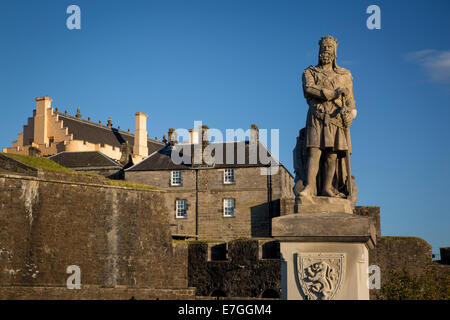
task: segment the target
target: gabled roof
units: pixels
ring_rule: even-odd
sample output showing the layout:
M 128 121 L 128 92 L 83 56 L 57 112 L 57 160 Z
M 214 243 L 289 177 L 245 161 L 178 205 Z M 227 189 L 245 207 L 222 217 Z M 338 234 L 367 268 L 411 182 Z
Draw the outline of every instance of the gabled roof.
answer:
M 134 134 L 122 131 L 115 128 L 109 127 L 89 121 L 63 114 L 58 112 L 58 118 L 63 121 L 63 126 L 68 128 L 69 134 L 73 134 L 73 138 L 76 140 L 82 140 L 97 144 L 105 144 L 120 148 L 121 144 L 127 141 L 132 148 L 134 144 Z M 164 146 L 164 143 L 153 139 L 148 139 L 148 149 L 149 155 Z
M 278 160 L 274 158 L 264 145 L 260 141 L 258 144 L 258 151 L 256 161 L 252 161 L 253 158 L 249 156 L 250 154 L 250 145 L 248 141 L 243 142 L 232 142 L 210 143 L 211 147 L 215 149 L 216 157 L 216 162 L 213 167 L 216 168 L 228 168 L 251 167 L 255 167 L 270 166 L 270 164 L 279 164 Z M 140 171 L 163 170 L 175 170 L 192 169 L 193 167 L 191 163 L 185 163 L 177 164 L 173 162 L 171 157 L 172 151 L 177 152 L 182 156 L 184 150 L 189 150 L 185 148 L 190 148 L 192 156 L 194 149 L 194 144 L 178 144 L 173 147 L 167 145 L 150 155 L 140 162 L 125 171 Z M 227 150 L 233 150 L 234 157 L 229 163 L 227 163 Z M 259 154 L 260 149 L 263 154 L 266 153 L 268 161 L 263 161 L 266 159 L 260 159 Z M 238 150 L 242 150 L 244 151 L 242 159 L 238 159 L 238 155 L 243 152 Z M 219 157 L 221 150 L 223 155 L 224 156 Z M 219 161 L 222 157 L 223 161 Z
M 55 155 L 48 157 L 53 161 L 65 167 L 70 168 L 92 168 L 117 167 L 118 170 L 123 166 L 107 156 L 101 152 L 97 151 L 88 151 L 68 152 L 64 151 Z

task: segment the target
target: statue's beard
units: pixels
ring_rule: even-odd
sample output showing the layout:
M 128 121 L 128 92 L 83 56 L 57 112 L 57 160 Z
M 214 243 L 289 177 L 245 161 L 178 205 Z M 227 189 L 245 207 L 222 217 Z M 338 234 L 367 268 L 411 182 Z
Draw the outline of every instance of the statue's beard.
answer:
M 333 55 L 331 53 L 327 52 L 323 52 L 319 54 L 319 60 L 321 65 L 326 64 L 328 64 L 332 62 L 333 60 Z

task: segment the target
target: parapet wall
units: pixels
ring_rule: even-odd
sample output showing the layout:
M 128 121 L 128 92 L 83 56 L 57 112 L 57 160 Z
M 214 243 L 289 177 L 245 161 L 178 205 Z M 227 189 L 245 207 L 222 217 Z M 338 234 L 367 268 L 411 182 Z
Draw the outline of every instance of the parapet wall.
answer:
M 196 296 L 254 297 L 280 297 L 281 283 L 281 265 L 279 257 L 279 246 L 277 241 L 267 240 L 236 240 L 225 243 L 189 243 L 189 286 L 197 288 Z
M 108 292 L 107 297 L 115 297 L 112 291 L 102 289 L 124 287 L 135 290 L 142 288 L 155 291 L 166 289 L 187 289 L 187 248 L 183 246 L 173 246 L 166 210 L 161 192 L 143 189 L 133 189 L 81 182 L 64 181 L 64 174 L 58 172 L 59 181 L 52 179 L 6 174 L 0 174 L 0 298 L 27 298 L 73 297 L 80 298 L 92 297 L 95 291 L 101 295 L 96 298 L 103 299 L 102 294 Z M 71 265 L 79 266 L 81 270 L 81 285 L 87 289 L 79 291 L 78 296 L 72 293 L 58 294 L 58 290 L 64 292 L 68 275 L 65 270 Z M 48 296 L 40 296 L 36 292 L 47 292 Z M 121 291 L 117 290 L 116 298 L 122 298 Z M 193 295 L 193 290 L 180 294 L 185 298 L 184 293 Z M 27 287 L 34 287 L 35 289 L 22 291 Z M 161 295 L 170 298 L 170 293 L 166 293 Z M 97 287 L 101 289 L 96 291 L 91 289 Z M 144 296 L 151 297 L 150 293 Z M 50 293 L 51 288 L 56 288 Z
M 410 237 L 388 237 L 384 236 L 379 238 L 375 249 L 369 251 L 369 261 L 371 265 L 376 265 L 380 266 L 382 283 L 390 280 L 389 273 L 390 270 L 407 271 L 412 274 L 417 275 L 422 274 L 427 266 L 432 262 L 432 247 L 424 240 L 420 238 Z

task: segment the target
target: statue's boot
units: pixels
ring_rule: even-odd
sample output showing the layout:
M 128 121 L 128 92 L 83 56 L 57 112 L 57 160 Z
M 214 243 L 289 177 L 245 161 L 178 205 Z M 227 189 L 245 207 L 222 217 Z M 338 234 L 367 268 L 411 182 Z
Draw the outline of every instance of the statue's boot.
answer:
M 322 193 L 324 197 L 325 196 L 330 197 L 335 197 L 337 194 L 331 189 L 333 188 L 326 188 L 328 189 L 324 189 Z
M 316 194 L 315 189 L 316 189 L 315 186 L 308 185 L 304 188 L 305 189 L 298 194 L 301 196 L 314 196 Z

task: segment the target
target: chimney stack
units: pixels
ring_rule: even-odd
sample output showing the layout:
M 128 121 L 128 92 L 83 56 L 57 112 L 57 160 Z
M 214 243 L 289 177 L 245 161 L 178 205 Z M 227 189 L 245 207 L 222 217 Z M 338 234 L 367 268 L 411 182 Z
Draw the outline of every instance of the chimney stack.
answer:
M 206 125 L 201 125 L 199 128 L 199 132 L 201 136 L 202 147 L 203 151 L 209 143 L 209 127 Z
M 148 146 L 147 141 L 148 143 L 147 134 L 147 119 L 148 115 L 144 113 L 140 112 L 135 112 L 136 122 L 136 127 L 134 137 L 133 155 L 143 158 L 148 156 Z
M 250 131 L 250 143 L 257 143 L 259 139 L 259 130 L 257 125 L 255 124 L 251 124 Z
M 173 128 L 169 128 L 168 133 L 168 143 L 170 146 L 174 146 L 178 141 L 178 137 L 175 129 Z
M 36 112 L 34 120 L 34 142 L 40 145 L 49 143 L 48 136 L 48 130 L 47 123 L 48 121 L 47 110 L 51 108 L 51 104 L 52 98 L 45 96 L 43 97 L 39 97 L 35 99 L 36 103 Z
M 194 151 L 192 155 L 192 164 L 195 165 L 200 166 L 204 165 L 204 151 L 206 147 L 207 147 L 209 143 L 209 139 L 208 135 L 209 127 L 206 125 L 202 125 L 198 127 L 197 137 L 201 139 L 200 140 L 199 142 L 197 138 L 197 143 L 194 144 Z
M 198 130 L 192 129 L 190 129 L 189 132 L 189 143 L 194 144 L 198 143 L 199 141 L 199 137 Z

